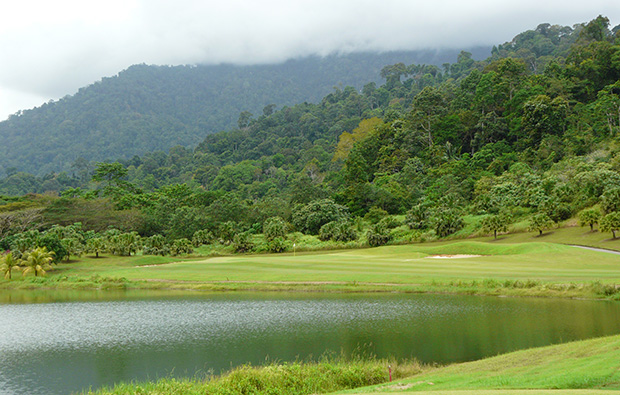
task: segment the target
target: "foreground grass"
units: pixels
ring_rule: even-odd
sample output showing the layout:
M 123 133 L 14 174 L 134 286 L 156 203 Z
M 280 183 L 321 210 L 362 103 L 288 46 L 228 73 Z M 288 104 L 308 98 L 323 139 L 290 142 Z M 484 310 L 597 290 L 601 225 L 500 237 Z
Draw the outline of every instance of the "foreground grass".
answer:
M 87 393 L 92 395 L 203 394 L 314 394 L 338 391 L 350 394 L 392 393 L 396 394 L 414 392 L 422 393 L 503 395 L 508 394 L 598 394 L 620 389 L 620 336 L 612 336 L 514 352 L 478 361 L 439 367 L 422 366 L 416 363 L 401 363 L 385 360 L 324 361 L 316 363 L 305 363 L 275 364 L 264 367 L 239 367 L 222 376 L 204 379 L 163 379 L 153 383 L 140 383 L 120 384 L 110 389 L 104 389 Z M 394 382 L 388 382 L 387 365 L 392 365 Z
M 371 360 L 355 359 L 350 361 L 326 359 L 315 363 L 298 362 L 282 364 L 273 364 L 263 367 L 241 366 L 223 375 L 201 379 L 182 379 L 168 378 L 150 383 L 139 383 L 119 384 L 112 388 L 107 388 L 87 393 L 91 395 L 120 395 L 173 394 L 183 395 L 226 394 L 271 394 L 286 395 L 327 393 L 340 390 L 381 383 L 388 380 L 388 365 L 392 366 L 394 377 L 403 378 L 420 372 L 423 368 L 417 362 L 399 363 L 395 361 L 369 359 Z
M 575 393 L 598 393 L 611 390 L 620 390 L 620 335 L 520 351 L 472 362 L 431 369 L 407 379 L 387 384 L 344 392 L 356 394 L 367 394 L 379 392 L 392 393 L 438 391 L 443 394 L 453 390 L 457 394 L 477 393 L 482 390 L 493 390 L 489 393 L 506 394 L 524 393 L 529 394 L 542 394 L 547 390 L 561 389 L 561 393 L 574 393 L 566 390 L 579 389 L 592 391 Z M 520 390 L 515 392 L 506 390 Z

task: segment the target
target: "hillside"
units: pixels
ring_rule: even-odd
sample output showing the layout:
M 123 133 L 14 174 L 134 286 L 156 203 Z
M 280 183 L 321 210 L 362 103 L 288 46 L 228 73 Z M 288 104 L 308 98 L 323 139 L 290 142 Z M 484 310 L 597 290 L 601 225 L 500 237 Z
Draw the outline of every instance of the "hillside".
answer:
M 264 111 L 304 102 L 317 102 L 337 86 L 352 86 L 360 89 L 365 83 L 381 81 L 380 72 L 385 65 L 401 62 L 434 64 L 438 65 L 455 60 L 459 51 L 447 51 L 425 51 L 378 53 L 360 53 L 290 60 L 282 64 L 241 66 L 228 65 L 168 66 L 133 65 L 112 78 L 106 78 L 80 90 L 76 94 L 31 110 L 21 112 L 0 123 L 0 174 L 5 172 L 24 171 L 38 175 L 67 170 L 76 159 L 81 157 L 96 161 L 131 157 L 158 150 L 166 150 L 176 145 L 195 146 L 209 134 L 238 126 L 239 113 L 247 111 L 260 116 L 265 106 L 273 105 Z M 488 56 L 490 48 L 480 48 L 473 51 L 480 57 Z

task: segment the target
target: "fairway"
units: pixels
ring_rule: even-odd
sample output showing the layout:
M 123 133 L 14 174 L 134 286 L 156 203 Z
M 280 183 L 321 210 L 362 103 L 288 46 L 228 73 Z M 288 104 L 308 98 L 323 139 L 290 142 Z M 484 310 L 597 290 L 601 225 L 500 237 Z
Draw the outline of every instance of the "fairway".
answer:
M 154 280 L 178 282 L 246 282 L 361 283 L 384 284 L 421 284 L 459 280 L 476 281 L 488 279 L 503 280 L 533 280 L 556 283 L 599 281 L 607 283 L 620 281 L 620 257 L 613 254 L 546 242 L 535 242 L 511 244 L 495 242 L 469 241 L 392 246 L 357 250 L 341 250 L 332 252 L 295 254 L 242 255 L 173 262 L 169 259 L 151 264 L 141 264 L 127 259 L 122 265 L 101 264 L 80 270 L 80 274 L 96 273 L 102 276 L 124 277 L 131 280 Z M 449 257 L 452 255 L 466 255 L 466 257 Z M 439 255 L 444 259 L 432 259 Z

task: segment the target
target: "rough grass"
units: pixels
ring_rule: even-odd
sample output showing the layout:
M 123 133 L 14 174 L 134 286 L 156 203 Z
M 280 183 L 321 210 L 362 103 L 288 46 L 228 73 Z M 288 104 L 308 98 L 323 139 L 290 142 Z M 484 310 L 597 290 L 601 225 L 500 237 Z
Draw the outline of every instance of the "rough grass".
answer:
M 403 378 L 422 371 L 422 366 L 416 362 L 399 363 L 395 361 L 359 358 L 348 361 L 341 359 L 336 360 L 327 358 L 317 362 L 297 362 L 281 364 L 272 364 L 262 367 L 244 366 L 238 367 L 223 375 L 201 379 L 182 379 L 168 378 L 150 383 L 131 383 L 119 384 L 114 387 L 86 392 L 91 395 L 110 395 L 175 394 L 191 395 L 218 394 L 270 394 L 287 395 L 324 393 L 380 383 L 388 380 L 388 365 L 392 365 L 393 377 Z
M 614 336 L 519 351 L 473 362 L 464 363 L 433 369 L 403 380 L 370 388 L 360 389 L 345 393 L 365 394 L 379 392 L 399 393 L 404 392 L 433 391 L 433 393 L 449 393 L 443 391 L 466 391 L 454 393 L 476 393 L 481 390 L 493 390 L 500 394 L 509 393 L 541 394 L 546 392 L 540 390 L 563 390 L 557 393 L 572 393 L 565 390 L 579 389 L 592 391 L 574 393 L 599 393 L 603 390 L 620 390 L 620 336 Z M 506 390 L 519 390 L 517 393 Z
M 422 366 L 415 362 L 399 363 L 395 361 L 370 359 L 340 360 L 323 360 L 316 363 L 297 362 L 284 364 L 273 364 L 262 367 L 241 366 L 222 376 L 200 379 L 163 379 L 153 383 L 136 383 L 120 384 L 111 389 L 104 389 L 87 393 L 93 395 L 202 394 L 314 394 L 338 391 L 349 394 L 391 393 L 396 394 L 415 392 L 423 394 L 455 394 L 510 395 L 567 394 L 577 395 L 609 393 L 620 389 L 620 336 L 612 336 L 514 352 L 473 362 L 462 363 L 443 367 Z M 392 365 L 394 382 L 388 382 L 387 365 Z

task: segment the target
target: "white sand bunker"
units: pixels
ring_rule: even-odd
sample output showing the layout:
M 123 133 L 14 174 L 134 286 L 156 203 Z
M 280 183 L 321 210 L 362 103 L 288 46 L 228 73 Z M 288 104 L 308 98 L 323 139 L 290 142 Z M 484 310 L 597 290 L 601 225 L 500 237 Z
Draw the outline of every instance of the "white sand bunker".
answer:
M 450 255 L 448 254 L 439 254 L 441 255 L 436 255 L 428 256 L 425 258 L 438 259 L 457 259 L 468 258 L 481 257 L 482 255 L 461 254 Z

